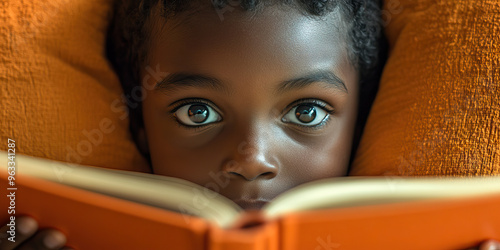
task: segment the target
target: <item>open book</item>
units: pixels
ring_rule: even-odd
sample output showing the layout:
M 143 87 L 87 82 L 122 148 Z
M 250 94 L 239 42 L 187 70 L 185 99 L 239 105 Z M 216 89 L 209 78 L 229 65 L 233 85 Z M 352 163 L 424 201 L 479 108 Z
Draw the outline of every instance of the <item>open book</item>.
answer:
M 165 232 L 175 232 L 180 230 L 195 231 L 190 233 L 199 234 L 192 227 L 193 223 L 202 223 L 204 231 L 203 248 L 207 247 L 206 238 L 208 234 L 215 238 L 208 240 L 216 242 L 228 237 L 237 229 L 236 225 L 250 225 L 257 218 L 241 208 L 230 200 L 218 194 L 193 183 L 181 179 L 149 174 L 83 166 L 46 160 L 27 156 L 17 155 L 15 181 L 24 186 L 17 189 L 19 201 L 23 199 L 23 191 L 36 189 L 40 192 L 49 193 L 53 196 L 66 189 L 69 196 L 63 198 L 88 204 L 100 199 L 114 199 L 122 202 L 121 207 L 139 203 L 155 209 L 167 210 L 168 216 L 174 216 L 176 223 L 186 223 L 185 227 L 181 225 L 169 225 L 164 228 Z M 345 177 L 322 180 L 301 185 L 282 194 L 268 204 L 258 213 L 261 221 L 269 221 L 269 223 L 258 223 L 262 228 L 254 240 L 264 237 L 264 245 L 270 244 L 281 248 L 289 243 L 283 234 L 297 225 L 283 228 L 287 220 L 301 214 L 316 218 L 310 223 L 324 223 L 321 227 L 331 230 L 335 225 L 320 217 L 335 211 L 371 211 L 386 210 L 385 215 L 390 217 L 387 209 L 397 214 L 408 205 L 427 204 L 428 208 L 441 204 L 468 204 L 477 199 L 484 199 L 477 202 L 493 202 L 499 209 L 500 177 L 450 178 Z M 25 201 L 32 209 L 42 211 L 37 217 L 44 217 L 43 213 L 51 213 L 53 217 L 58 213 L 57 209 L 39 209 L 44 206 L 52 207 L 48 204 Z M 495 238 L 500 239 L 500 219 L 496 214 L 490 216 L 497 229 Z M 0 164 L 7 167 L 8 155 L 3 151 L 0 155 Z M 371 215 L 364 213 L 356 219 L 361 226 L 364 222 L 362 218 Z M 97 212 L 93 211 L 91 215 L 79 214 L 75 216 L 87 216 L 90 220 Z M 147 213 L 154 210 L 134 210 L 134 213 Z M 59 209 L 66 206 L 58 196 Z M 282 235 L 280 239 L 274 239 L 274 234 Z M 63 229 L 71 225 L 56 225 Z M 121 209 L 105 207 L 117 212 Z M 231 242 L 239 237 L 243 236 L 234 236 Z M 36 181 L 43 184 L 35 186 Z M 2 172 L 2 178 L 8 178 Z M 85 198 L 90 192 L 91 198 Z M 322 245 L 316 240 L 315 245 Z M 198 249 L 192 247 L 181 249 Z M 131 213 L 129 208 L 125 213 Z M 7 218 L 2 215 L 1 220 Z M 183 235 L 188 238 L 195 237 Z M 24 213 L 30 213 L 27 209 Z M 68 235 L 70 242 L 72 238 Z

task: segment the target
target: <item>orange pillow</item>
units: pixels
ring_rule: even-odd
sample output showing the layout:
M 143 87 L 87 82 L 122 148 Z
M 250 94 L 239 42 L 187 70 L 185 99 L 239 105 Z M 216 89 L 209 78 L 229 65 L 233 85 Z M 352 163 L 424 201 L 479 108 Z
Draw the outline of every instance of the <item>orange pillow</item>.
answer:
M 500 175 L 500 6 L 497 0 L 470 1 L 466 0 L 386 0 L 383 14 L 387 22 L 386 32 L 390 45 L 390 54 L 382 77 L 379 91 L 373 106 L 351 171 L 351 175 L 438 175 L 459 176 Z
M 117 79 L 104 55 L 105 34 L 110 17 L 111 0 L 86 0 L 22 1 L 8 0 L 0 2 L 0 102 L 0 150 L 7 150 L 7 141 L 9 137 L 16 141 L 16 153 L 25 154 L 57 160 L 89 165 L 137 171 L 149 171 L 145 159 L 140 155 L 131 138 L 128 126 L 128 116 L 122 100 L 122 90 Z

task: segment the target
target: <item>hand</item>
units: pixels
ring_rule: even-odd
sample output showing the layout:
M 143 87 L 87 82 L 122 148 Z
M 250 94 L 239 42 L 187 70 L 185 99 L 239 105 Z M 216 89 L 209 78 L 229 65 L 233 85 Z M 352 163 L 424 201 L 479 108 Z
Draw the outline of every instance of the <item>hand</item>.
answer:
M 500 242 L 493 240 L 489 240 L 484 242 L 480 245 L 478 250 L 500 250 Z
M 471 248 L 465 249 L 468 250 L 500 250 L 500 242 L 493 240 L 487 240 L 489 241 L 482 242 L 478 247 Z
M 32 218 L 28 216 L 24 216 L 16 218 L 15 242 L 9 241 L 8 238 L 12 236 L 8 233 L 11 227 L 5 224 L 0 230 L 0 250 L 25 249 L 47 250 L 58 249 L 70 249 L 68 248 L 62 248 L 66 243 L 66 239 L 65 235 L 58 231 L 53 229 L 46 229 L 38 230 L 38 223 Z

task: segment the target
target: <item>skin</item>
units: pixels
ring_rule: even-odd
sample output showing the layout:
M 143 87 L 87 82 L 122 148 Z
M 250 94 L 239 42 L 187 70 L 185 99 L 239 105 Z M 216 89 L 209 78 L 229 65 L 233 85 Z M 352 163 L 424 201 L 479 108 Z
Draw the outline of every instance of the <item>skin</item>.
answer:
M 244 208 L 260 208 L 267 201 L 288 189 L 309 181 L 346 174 L 356 114 L 357 94 L 357 73 L 347 59 L 345 49 L 345 29 L 340 26 L 338 13 L 332 13 L 322 20 L 309 19 L 292 9 L 285 10 L 275 7 L 269 7 L 254 19 L 251 14 L 235 11 L 226 13 L 223 23 L 213 12 L 201 12 L 187 18 L 181 15 L 165 24 L 160 18 L 156 19 L 149 55 L 148 65 L 155 70 L 157 65 L 171 76 L 177 73 L 205 75 L 218 79 L 225 87 L 217 89 L 197 86 L 193 83 L 173 86 L 166 81 L 165 88 L 155 88 L 157 81 L 153 81 L 154 77 L 143 71 L 143 87 L 147 90 L 143 104 L 145 128 L 141 135 L 144 142 L 143 150 L 150 151 L 154 173 L 182 178 L 214 190 L 235 201 Z M 1 240 L 0 249 L 59 249 L 67 243 L 64 234 L 54 229 L 39 229 L 36 221 L 25 216 L 18 219 L 18 228 L 25 228 L 16 234 L 16 244 Z M 178 124 L 182 112 L 175 118 L 169 105 L 181 99 L 194 97 L 209 100 L 221 115 L 221 121 L 198 129 L 188 129 Z M 327 125 L 319 129 L 309 130 L 282 120 L 295 105 L 289 105 L 302 98 L 321 100 L 334 110 Z M 281 82 L 319 71 L 329 71 L 342 80 L 346 89 L 333 87 L 330 82 L 317 81 L 303 88 L 279 92 Z M 500 249 L 500 243 L 493 241 L 487 241 L 480 245 L 480 250 Z M 50 243 L 51 237 L 53 248 L 45 244 Z M 0 231 L 8 231 L 6 225 Z
M 272 6 L 259 13 L 236 11 L 226 13 L 224 21 L 219 20 L 213 9 L 201 10 L 194 15 L 185 14 L 166 21 L 159 17 L 154 22 L 147 66 L 153 69 L 159 68 L 169 76 L 157 82 L 145 69 L 142 74 L 143 86 L 146 91 L 143 102 L 144 135 L 151 158 L 154 173 L 188 180 L 211 189 L 229 198 L 246 209 L 257 209 L 281 193 L 300 184 L 329 177 L 346 176 L 357 112 L 358 84 L 357 72 L 348 59 L 346 48 L 346 30 L 342 25 L 340 14 L 334 11 L 323 19 L 308 18 L 292 7 L 278 7 Z M 193 105 L 201 106 L 215 116 L 209 117 L 215 122 L 193 123 L 187 112 Z M 301 122 L 295 115 L 296 108 L 312 108 L 316 113 L 316 121 L 308 123 Z M 216 81 L 211 83 L 195 81 L 185 75 L 202 76 Z M 316 125 L 323 119 L 329 121 L 322 126 Z M 293 78 L 309 84 L 292 83 Z M 199 127 L 186 127 L 181 124 L 193 124 Z M 188 101 L 179 104 L 179 99 Z M 311 78 L 315 74 L 322 77 Z
M 68 250 L 72 248 L 63 247 L 66 243 L 66 238 L 64 234 L 54 229 L 45 228 L 39 230 L 37 222 L 32 218 L 28 216 L 19 216 L 16 220 L 16 235 L 15 242 L 9 241 L 0 234 L 0 250 L 23 249 L 35 249 L 39 250 L 60 249 Z M 9 231 L 8 226 L 3 226 L 0 230 L 2 233 Z

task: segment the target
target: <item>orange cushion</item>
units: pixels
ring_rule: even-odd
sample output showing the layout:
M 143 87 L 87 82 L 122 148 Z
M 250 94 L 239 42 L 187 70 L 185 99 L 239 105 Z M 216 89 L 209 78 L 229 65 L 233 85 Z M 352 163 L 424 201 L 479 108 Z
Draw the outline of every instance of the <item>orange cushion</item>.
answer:
M 386 31 L 390 46 L 390 55 L 382 77 L 379 91 L 371 111 L 359 149 L 352 167 L 351 175 L 438 175 L 461 176 L 492 175 L 500 175 L 500 3 L 496 0 L 471 1 L 465 0 L 386 0 L 383 14 L 388 25 Z
M 9 0 L 0 2 L 0 150 L 7 150 L 7 138 L 16 140 L 16 153 L 20 153 L 62 161 L 105 167 L 139 171 L 148 171 L 147 164 L 132 142 L 128 126 L 128 117 L 121 97 L 122 91 L 118 80 L 104 56 L 105 35 L 110 16 L 111 0 L 84 0 L 24 1 Z

